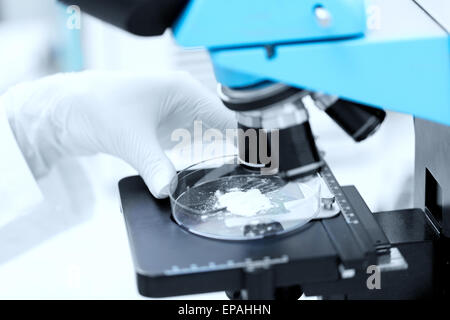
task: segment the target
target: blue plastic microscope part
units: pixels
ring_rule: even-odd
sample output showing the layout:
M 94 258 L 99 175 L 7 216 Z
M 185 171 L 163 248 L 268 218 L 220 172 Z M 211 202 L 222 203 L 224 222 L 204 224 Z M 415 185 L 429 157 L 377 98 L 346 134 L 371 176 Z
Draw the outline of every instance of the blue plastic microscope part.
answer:
M 210 49 L 225 48 L 234 49 L 241 45 L 245 47 L 294 42 L 330 39 L 362 37 L 366 28 L 366 8 L 363 0 L 325 0 L 321 1 L 309 0 L 298 1 L 292 0 L 281 0 L 277 1 L 267 0 L 230 0 L 226 1 L 218 0 L 191 0 L 184 12 L 172 29 L 177 43 L 185 47 L 205 47 Z M 220 82 L 230 87 L 243 87 L 255 84 L 268 78 L 242 72 L 237 68 L 230 69 L 218 65 L 214 65 L 216 77 Z M 335 23 L 328 28 L 324 28 L 319 25 L 314 15 L 314 11 L 318 6 L 327 8 L 333 16 Z
M 257 45 L 286 42 L 362 36 L 366 28 L 365 8 L 364 0 L 228 0 L 191 0 L 173 28 L 174 35 L 179 45 L 187 47 L 197 47 L 218 48 Z M 317 6 L 324 6 L 333 15 L 334 24 L 328 28 L 323 28 L 317 22 L 314 11 Z
M 226 86 L 235 87 L 250 85 L 261 80 L 273 80 L 301 88 L 332 94 L 353 101 L 404 113 L 450 125 L 450 37 L 438 24 L 411 0 L 366 0 L 366 6 L 378 8 L 380 22 L 362 36 L 362 20 L 367 21 L 362 7 L 365 1 L 320 1 L 323 7 L 329 9 L 333 20 L 329 30 L 320 32 L 320 27 L 315 18 L 313 10 L 318 3 L 313 1 L 283 1 L 259 0 L 257 5 L 255 1 L 223 1 L 226 5 L 221 5 L 218 0 L 193 0 L 176 26 L 175 35 L 177 42 L 183 45 L 205 46 L 210 49 L 217 80 Z M 258 33 L 257 25 L 261 26 L 262 21 L 271 25 L 271 33 L 264 28 Z M 272 57 L 267 51 L 266 44 L 275 45 Z M 196 20 L 204 29 L 197 28 Z M 340 22 L 344 27 L 336 29 Z M 222 10 L 219 16 L 215 10 Z
M 223 84 L 231 88 L 239 88 L 251 86 L 259 83 L 265 80 L 270 80 L 260 76 L 249 74 L 243 73 L 230 69 L 224 68 L 217 64 L 213 64 L 214 72 L 217 80 Z

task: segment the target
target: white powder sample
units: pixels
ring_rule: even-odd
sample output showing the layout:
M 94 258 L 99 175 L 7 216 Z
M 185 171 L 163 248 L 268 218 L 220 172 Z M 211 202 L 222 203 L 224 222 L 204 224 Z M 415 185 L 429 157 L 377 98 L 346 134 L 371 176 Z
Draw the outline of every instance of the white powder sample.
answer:
M 218 191 L 215 194 L 218 201 L 216 205 L 218 207 L 226 207 L 229 212 L 233 214 L 241 216 L 250 217 L 255 215 L 259 212 L 263 210 L 267 210 L 272 208 L 273 206 L 269 198 L 261 193 L 259 189 L 251 189 L 247 191 L 234 191 L 228 192 L 224 194 Z

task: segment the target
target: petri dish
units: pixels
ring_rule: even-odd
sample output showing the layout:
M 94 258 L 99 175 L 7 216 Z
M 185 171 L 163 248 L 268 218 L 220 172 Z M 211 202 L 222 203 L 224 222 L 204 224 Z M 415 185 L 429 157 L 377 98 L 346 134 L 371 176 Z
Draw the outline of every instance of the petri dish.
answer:
M 320 183 L 315 183 L 316 175 L 296 180 L 287 180 L 277 174 L 271 175 L 264 174 L 246 169 L 239 164 L 239 157 L 233 155 L 202 161 L 179 172 L 170 185 L 170 199 L 173 218 L 178 225 L 192 233 L 209 238 L 224 240 L 252 240 L 287 233 L 303 226 L 318 215 L 320 207 Z

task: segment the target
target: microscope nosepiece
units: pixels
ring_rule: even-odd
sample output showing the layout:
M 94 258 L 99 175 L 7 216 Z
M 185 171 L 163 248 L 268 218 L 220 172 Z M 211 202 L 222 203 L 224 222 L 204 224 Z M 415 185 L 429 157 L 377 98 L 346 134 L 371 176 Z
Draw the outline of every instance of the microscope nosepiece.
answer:
M 316 93 L 312 95 L 312 96 L 317 106 L 324 111 L 349 135 L 357 142 L 363 141 L 371 135 L 376 132 L 386 117 L 385 111 L 377 108 L 367 106 L 346 100 L 340 99 L 338 97 Z
M 219 86 L 219 95 L 227 107 L 237 112 L 239 157 L 242 165 L 247 168 L 255 170 L 265 170 L 270 173 L 278 172 L 287 177 L 294 177 L 311 174 L 317 171 L 323 164 L 315 143 L 314 137 L 310 127 L 308 113 L 301 100 L 310 93 L 302 90 L 277 83 L 264 83 L 259 86 L 248 88 L 232 89 L 227 87 Z

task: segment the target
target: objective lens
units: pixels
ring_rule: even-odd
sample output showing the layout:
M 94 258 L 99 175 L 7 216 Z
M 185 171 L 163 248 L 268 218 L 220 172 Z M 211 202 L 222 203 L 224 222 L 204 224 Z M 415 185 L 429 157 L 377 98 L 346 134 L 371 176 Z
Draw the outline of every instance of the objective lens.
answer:
M 322 166 L 323 162 L 317 149 L 312 131 L 309 122 L 309 117 L 301 99 L 310 93 L 299 89 L 279 84 L 270 84 L 262 87 L 247 89 L 232 89 L 225 87 L 219 87 L 219 94 L 227 107 L 237 112 L 238 126 L 239 130 L 238 134 L 239 156 L 242 165 L 247 168 L 255 170 L 266 169 L 268 173 L 274 172 L 274 168 L 282 175 L 288 177 L 296 177 L 314 173 Z
M 319 94 L 314 94 L 313 98 L 318 107 L 323 110 L 349 135 L 357 142 L 363 141 L 377 130 L 384 120 L 386 116 L 386 112 L 380 109 L 337 98 L 337 97 Z

